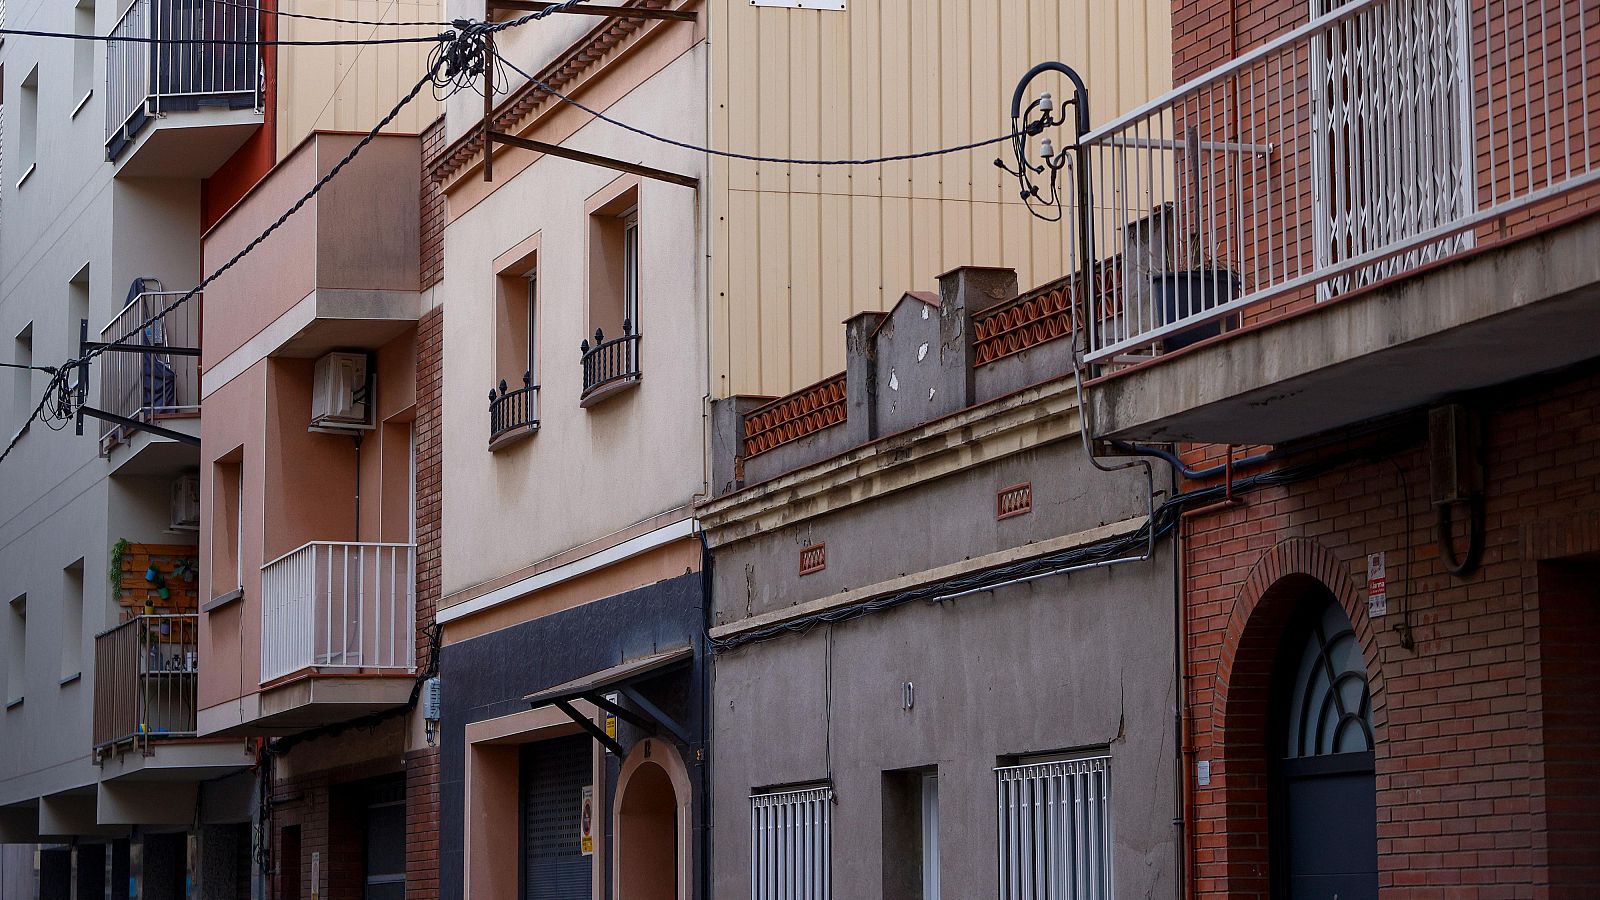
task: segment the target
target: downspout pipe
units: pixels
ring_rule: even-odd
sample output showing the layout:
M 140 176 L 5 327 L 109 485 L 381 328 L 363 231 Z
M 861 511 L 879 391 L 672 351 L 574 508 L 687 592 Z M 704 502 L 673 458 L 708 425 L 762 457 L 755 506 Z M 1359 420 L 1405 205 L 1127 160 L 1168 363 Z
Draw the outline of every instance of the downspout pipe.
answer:
M 697 526 L 696 533 L 701 543 L 701 580 L 702 630 L 700 636 L 700 682 L 698 686 L 701 694 L 700 741 L 698 766 L 700 771 L 699 799 L 701 809 L 696 831 L 699 846 L 694 865 L 696 876 L 695 896 L 701 900 L 710 900 L 712 868 L 712 792 L 711 773 L 715 761 L 711 759 L 711 722 L 714 709 L 712 671 L 714 656 L 709 633 L 713 623 L 713 608 L 712 579 L 714 560 L 704 531 Z

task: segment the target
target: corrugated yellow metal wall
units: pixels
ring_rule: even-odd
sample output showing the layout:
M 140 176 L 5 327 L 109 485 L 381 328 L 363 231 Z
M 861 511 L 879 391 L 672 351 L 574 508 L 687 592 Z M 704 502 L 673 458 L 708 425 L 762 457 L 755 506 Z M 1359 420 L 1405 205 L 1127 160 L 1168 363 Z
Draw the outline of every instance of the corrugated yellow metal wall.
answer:
M 1010 96 L 1020 75 L 1039 60 L 1058 59 L 1076 68 L 1088 82 L 1095 122 L 1108 120 L 1171 87 L 1170 0 L 848 0 L 848 12 L 828 12 L 752 7 L 747 0 L 707 0 L 711 45 L 711 146 L 743 152 L 797 158 L 873 157 L 960 144 L 1007 133 Z M 963 264 L 1014 266 L 1025 287 L 1062 275 L 1066 257 L 1063 227 L 1033 221 L 1017 197 L 1016 184 L 993 165 L 999 146 L 925 161 L 834 168 L 714 161 L 712 185 L 713 393 L 782 394 L 844 368 L 841 321 L 857 311 L 888 308 L 906 290 L 934 288 L 937 274 Z
M 432 42 L 406 44 L 314 47 L 278 46 L 278 111 L 276 139 L 278 159 L 286 157 L 312 130 L 368 131 L 425 72 Z M 283 11 L 335 18 L 393 22 L 444 21 L 442 0 L 279 0 Z M 278 19 L 279 37 L 300 40 L 366 39 L 376 37 L 427 36 L 440 33 L 440 27 L 403 28 L 377 25 L 352 25 L 282 17 Z M 440 114 L 431 90 L 425 89 L 385 131 L 393 133 L 419 133 Z

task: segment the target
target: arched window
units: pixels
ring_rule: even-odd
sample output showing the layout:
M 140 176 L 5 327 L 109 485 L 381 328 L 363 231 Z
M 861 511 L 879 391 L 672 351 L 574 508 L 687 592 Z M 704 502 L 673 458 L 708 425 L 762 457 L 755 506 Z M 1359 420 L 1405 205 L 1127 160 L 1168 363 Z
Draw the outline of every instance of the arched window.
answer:
M 1289 759 L 1374 750 L 1371 720 L 1371 701 L 1361 649 L 1348 618 L 1337 604 L 1328 600 L 1312 623 L 1301 647 L 1288 710 L 1284 758 Z

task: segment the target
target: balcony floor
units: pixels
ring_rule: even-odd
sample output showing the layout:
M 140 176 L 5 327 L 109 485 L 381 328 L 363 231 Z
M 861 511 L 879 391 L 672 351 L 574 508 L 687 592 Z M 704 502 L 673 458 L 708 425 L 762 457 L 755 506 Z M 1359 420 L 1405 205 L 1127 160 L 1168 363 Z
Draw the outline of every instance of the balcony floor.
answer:
M 1276 444 L 1432 403 L 1458 393 L 1562 368 L 1600 355 L 1600 216 L 1591 216 L 1513 243 L 1496 247 L 1411 277 L 1210 341 L 1087 385 L 1097 438 L 1139 441 Z
M 214 174 L 263 124 L 263 113 L 252 109 L 203 108 L 197 110 L 176 112 L 148 121 L 127 145 L 117 153 L 115 174 L 119 177 L 205 178 Z
M 217 727 L 221 716 L 214 717 L 209 710 L 200 710 L 201 731 L 208 737 L 260 736 L 281 737 L 403 706 L 409 701 L 415 678 L 408 674 L 391 675 L 306 675 L 273 685 L 247 698 L 245 720 Z M 226 707 L 237 710 L 237 703 L 227 703 Z

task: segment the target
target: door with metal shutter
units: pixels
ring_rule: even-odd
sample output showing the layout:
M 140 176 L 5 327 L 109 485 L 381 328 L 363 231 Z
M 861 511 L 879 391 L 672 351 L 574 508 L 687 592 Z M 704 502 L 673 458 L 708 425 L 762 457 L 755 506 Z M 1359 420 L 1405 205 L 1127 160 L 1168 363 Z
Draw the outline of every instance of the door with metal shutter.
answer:
M 592 889 L 592 857 L 583 855 L 580 845 L 582 793 L 592 782 L 592 741 L 584 734 L 527 744 L 521 749 L 522 899 L 527 900 L 590 900 Z

